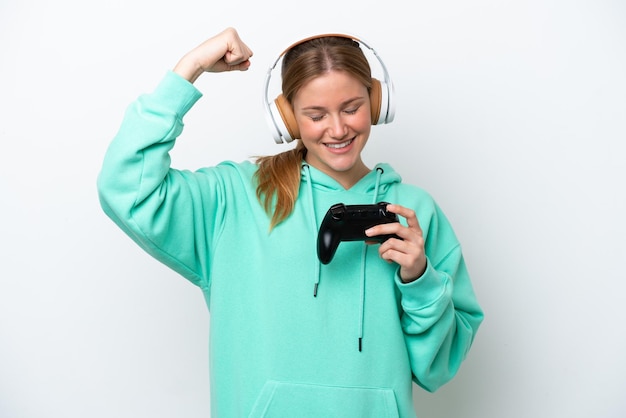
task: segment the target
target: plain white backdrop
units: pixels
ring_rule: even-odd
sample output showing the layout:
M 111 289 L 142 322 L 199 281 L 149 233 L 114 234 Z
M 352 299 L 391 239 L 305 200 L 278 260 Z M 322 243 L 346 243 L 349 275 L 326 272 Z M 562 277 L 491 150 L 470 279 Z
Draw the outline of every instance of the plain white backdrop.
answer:
M 625 304 L 626 216 L 626 4 L 619 0 L 417 1 L 212 1 L 112 0 L 105 2 L 0 0 L 0 418 L 209 417 L 208 334 L 211 319 L 199 290 L 143 253 L 104 216 L 98 204 L 95 182 L 106 147 L 115 134 L 126 106 L 140 94 L 151 90 L 185 52 L 227 26 L 235 26 L 255 53 L 252 68 L 246 73 L 205 75 L 196 84 L 205 95 L 186 118 L 186 129 L 172 155 L 175 167 L 192 168 L 283 151 L 270 137 L 261 104 L 264 73 L 285 46 L 309 34 L 339 31 L 361 36 L 381 54 L 396 84 L 397 112 L 394 124 L 375 127 L 365 154 L 366 163 L 390 162 L 407 182 L 423 186 L 435 196 L 453 222 L 461 241 L 486 318 L 469 356 L 456 379 L 433 395 L 415 388 L 415 404 L 420 418 L 526 417 L 615 418 L 626 416 Z

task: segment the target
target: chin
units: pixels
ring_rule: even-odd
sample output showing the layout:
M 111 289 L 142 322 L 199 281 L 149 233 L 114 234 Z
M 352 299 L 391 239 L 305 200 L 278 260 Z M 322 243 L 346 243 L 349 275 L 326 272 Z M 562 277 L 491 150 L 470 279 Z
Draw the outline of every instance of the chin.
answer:
M 356 166 L 356 162 L 350 162 L 352 163 L 336 164 L 329 164 L 329 166 L 333 171 L 341 173 L 344 173 L 352 171 Z

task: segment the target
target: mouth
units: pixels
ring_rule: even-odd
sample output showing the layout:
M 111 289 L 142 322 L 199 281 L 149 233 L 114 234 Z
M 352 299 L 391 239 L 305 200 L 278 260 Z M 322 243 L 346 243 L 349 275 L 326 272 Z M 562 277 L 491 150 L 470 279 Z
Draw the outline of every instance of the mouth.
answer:
M 342 149 L 347 147 L 353 143 L 354 139 L 354 138 L 349 139 L 349 140 L 338 143 L 327 143 L 323 144 L 328 148 L 335 149 Z

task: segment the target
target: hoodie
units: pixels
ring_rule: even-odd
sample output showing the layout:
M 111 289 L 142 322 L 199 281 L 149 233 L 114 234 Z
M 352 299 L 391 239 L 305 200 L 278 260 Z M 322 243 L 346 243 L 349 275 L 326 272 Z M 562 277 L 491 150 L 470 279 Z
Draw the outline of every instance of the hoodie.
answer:
M 210 371 L 211 409 L 213 417 L 414 417 L 413 382 L 429 391 L 434 391 L 454 377 L 468 352 L 484 315 L 474 294 L 459 242 L 443 212 L 427 192 L 404 182 L 389 164 L 379 164 L 348 191 L 326 174 L 303 162 L 299 195 L 291 216 L 270 231 L 270 219 L 257 198 L 254 175 L 258 167 L 252 162 L 227 162 L 194 171 L 172 169 L 169 153 L 183 129 L 183 117 L 202 95 L 193 85 L 170 71 L 153 92 L 139 97 L 127 110 L 122 125 L 107 150 L 98 179 L 99 198 L 104 212 L 139 246 L 201 289 L 210 313 Z M 375 245 L 358 242 L 341 242 L 330 264 L 320 264 L 316 250 L 318 228 L 329 207 L 336 203 L 353 204 L 376 203 L 381 200 L 413 208 L 424 232 L 427 269 L 418 280 L 405 284 L 400 280 L 398 266 L 380 259 Z

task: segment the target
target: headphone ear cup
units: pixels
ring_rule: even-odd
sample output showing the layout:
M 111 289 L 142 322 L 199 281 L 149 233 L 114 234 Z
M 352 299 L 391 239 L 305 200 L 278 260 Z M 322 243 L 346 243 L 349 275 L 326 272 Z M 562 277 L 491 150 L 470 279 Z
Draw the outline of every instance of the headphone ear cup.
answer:
M 380 123 L 381 106 L 382 98 L 382 89 L 380 81 L 372 77 L 372 85 L 370 91 L 371 115 L 371 124 L 376 125 Z
M 386 82 L 382 82 L 375 78 L 372 78 L 372 86 L 370 90 L 371 113 L 372 125 L 375 125 L 389 123 L 393 121 L 395 114 L 395 110 L 392 102 L 390 87 Z
M 276 120 L 276 124 L 279 128 L 283 137 L 284 137 L 288 143 L 294 140 L 300 138 L 300 134 L 299 130 L 292 107 L 284 96 L 281 94 L 274 100 L 274 104 L 278 113 L 274 118 Z

